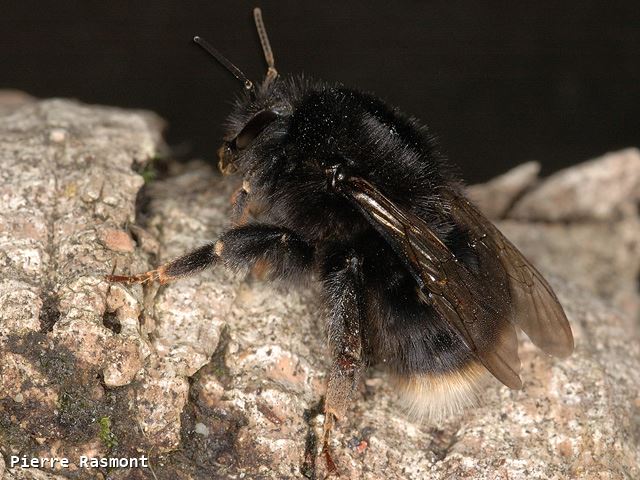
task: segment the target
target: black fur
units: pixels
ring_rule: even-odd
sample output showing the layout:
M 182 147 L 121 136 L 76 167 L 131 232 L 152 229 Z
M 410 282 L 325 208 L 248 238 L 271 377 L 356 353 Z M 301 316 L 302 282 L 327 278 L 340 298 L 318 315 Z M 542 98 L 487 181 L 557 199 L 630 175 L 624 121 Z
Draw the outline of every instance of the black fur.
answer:
M 314 253 L 314 259 L 305 265 L 313 268 L 326 285 L 332 285 L 333 264 L 344 265 L 345 259 L 355 254 L 362 262 L 361 299 L 364 311 L 360 333 L 365 347 L 362 361 L 367 364 L 384 364 L 397 374 L 444 373 L 457 370 L 473 360 L 473 356 L 458 334 L 427 305 L 418 298 L 415 281 L 391 248 L 352 204 L 332 186 L 329 170 L 338 165 L 350 175 L 358 176 L 372 183 L 397 204 L 411 210 L 427 221 L 445 244 L 473 269 L 473 255 L 466 251 L 465 232 L 448 220 L 447 208 L 437 193 L 444 186 L 456 188 L 458 182 L 440 154 L 432 135 L 414 119 L 385 104 L 377 97 L 340 86 L 298 78 L 284 78 L 259 89 L 255 99 L 245 98 L 238 101 L 229 121 L 228 143 L 255 122 L 256 113 L 266 110 L 278 111 L 280 116 L 265 127 L 245 150 L 232 152 L 227 160 L 233 163 L 250 187 L 250 196 L 263 207 L 259 221 L 295 232 Z M 255 258 L 262 242 L 256 240 L 256 246 L 246 258 Z M 281 275 L 290 275 L 284 268 Z M 335 295 L 328 292 L 330 301 Z
M 165 266 L 165 274 L 169 277 L 176 278 L 195 273 L 211 266 L 217 262 L 217 257 L 214 252 L 213 244 L 207 244 L 174 260 Z
M 264 262 L 265 272 L 270 278 L 287 279 L 297 278 L 309 270 L 313 263 L 313 248 L 299 238 L 297 234 L 285 228 L 261 224 L 250 224 L 230 230 L 221 236 L 220 240 L 221 248 L 221 256 L 226 265 L 235 270 L 248 270 L 260 262 Z
M 347 239 L 355 232 L 368 227 L 366 222 L 344 198 L 329 188 L 325 169 L 339 163 L 351 174 L 362 176 L 381 188 L 394 201 L 415 211 L 430 221 L 440 231 L 445 228 L 436 191 L 442 184 L 454 181 L 429 132 L 415 120 L 386 105 L 376 97 L 339 86 L 297 78 L 281 79 L 259 91 L 257 99 L 240 101 L 230 119 L 229 139 L 238 135 L 247 121 L 260 109 L 277 107 L 286 113 L 269 126 L 247 151 L 242 152 L 235 164 L 251 183 L 253 192 L 268 209 L 265 213 L 265 221 L 288 227 L 315 241 L 331 236 Z

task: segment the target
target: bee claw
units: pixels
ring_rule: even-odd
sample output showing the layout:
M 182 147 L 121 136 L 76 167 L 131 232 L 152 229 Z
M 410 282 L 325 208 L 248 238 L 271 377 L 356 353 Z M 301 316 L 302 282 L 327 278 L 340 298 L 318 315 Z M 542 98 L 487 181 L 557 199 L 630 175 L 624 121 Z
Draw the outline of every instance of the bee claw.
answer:
M 329 447 L 325 441 L 322 451 L 323 456 L 324 456 L 327 469 L 328 477 L 340 477 L 337 467 L 331 455 Z
M 321 455 L 325 457 L 324 458 L 327 470 L 327 477 L 340 477 L 337 467 L 332 457 L 329 443 L 331 431 L 333 427 L 334 419 L 334 415 L 327 411 L 325 419 L 323 441 L 323 446 L 321 451 Z

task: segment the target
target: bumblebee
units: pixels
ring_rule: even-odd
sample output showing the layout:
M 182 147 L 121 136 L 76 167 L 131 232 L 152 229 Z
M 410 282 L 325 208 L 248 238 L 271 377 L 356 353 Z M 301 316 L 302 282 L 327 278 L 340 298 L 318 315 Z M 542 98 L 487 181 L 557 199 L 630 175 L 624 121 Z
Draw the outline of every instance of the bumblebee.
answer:
M 505 236 L 464 196 L 463 188 L 426 126 L 375 96 L 337 84 L 278 74 L 259 8 L 253 12 L 268 68 L 264 81 L 256 85 L 200 36 L 193 39 L 240 80 L 245 90 L 228 119 L 228 130 L 219 153 L 221 172 L 242 176 L 242 186 L 233 196 L 235 226 L 216 240 L 149 272 L 130 276 L 110 275 L 110 281 L 127 283 L 168 282 L 219 264 L 235 270 L 259 269 L 266 278 L 295 281 L 307 275 L 320 281 L 328 313 L 326 324 L 332 356 L 325 401 L 324 450 L 328 464 L 334 468 L 327 446 L 334 421 L 343 417 L 367 365 L 385 365 L 416 412 L 434 420 L 451 414 L 473 401 L 479 380 L 488 372 L 511 389 L 522 388 L 516 331 L 519 327 L 541 350 L 558 357 L 567 357 L 574 349 L 571 329 L 560 303 L 545 279 Z

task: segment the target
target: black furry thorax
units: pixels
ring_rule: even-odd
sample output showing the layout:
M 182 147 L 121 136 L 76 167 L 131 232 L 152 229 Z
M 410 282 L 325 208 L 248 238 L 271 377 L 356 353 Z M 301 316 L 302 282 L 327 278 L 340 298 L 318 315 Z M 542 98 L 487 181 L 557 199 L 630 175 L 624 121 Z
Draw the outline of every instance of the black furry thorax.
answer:
M 313 80 L 300 76 L 291 76 L 278 79 L 257 89 L 255 100 L 246 95 L 238 99 L 228 120 L 226 139 L 235 138 L 257 113 L 271 109 L 279 112 L 279 118 L 271 123 L 251 145 L 234 159 L 235 166 L 252 190 L 252 195 L 266 208 L 261 212 L 266 220 L 303 232 L 306 240 L 317 241 L 328 235 L 340 238 L 370 227 L 346 200 L 332 188 L 328 171 L 338 166 L 350 174 L 365 178 L 382 189 L 387 196 L 429 218 L 443 228 L 446 222 L 437 190 L 458 183 L 440 152 L 433 135 L 415 119 L 388 105 L 376 96 L 336 84 Z

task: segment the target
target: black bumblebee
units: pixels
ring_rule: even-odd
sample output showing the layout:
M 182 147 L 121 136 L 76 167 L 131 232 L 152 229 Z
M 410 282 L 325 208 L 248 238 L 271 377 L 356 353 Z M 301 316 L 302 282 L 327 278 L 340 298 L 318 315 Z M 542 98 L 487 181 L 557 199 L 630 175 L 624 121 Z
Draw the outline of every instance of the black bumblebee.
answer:
M 465 198 L 462 188 L 425 126 L 372 95 L 338 85 L 278 75 L 259 9 L 253 11 L 269 71 L 261 85 L 254 85 L 243 73 L 200 37 L 193 39 L 244 83 L 245 91 L 229 118 L 229 128 L 220 151 L 220 170 L 226 174 L 238 172 L 244 182 L 233 198 L 236 225 L 217 240 L 156 269 L 140 275 L 108 277 L 113 281 L 129 283 L 167 282 L 221 263 L 233 269 L 258 269 L 269 278 L 294 279 L 313 274 L 321 281 L 329 313 L 327 325 L 333 358 L 325 401 L 325 452 L 331 464 L 327 443 L 334 420 L 343 417 L 366 366 L 383 363 L 397 379 L 414 409 L 433 419 L 453 412 L 472 401 L 476 385 L 487 371 L 511 389 L 521 388 L 516 327 L 521 328 L 536 345 L 548 353 L 563 358 L 573 351 L 572 332 L 562 308 L 547 282 L 502 233 Z

